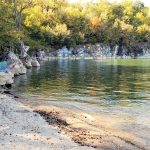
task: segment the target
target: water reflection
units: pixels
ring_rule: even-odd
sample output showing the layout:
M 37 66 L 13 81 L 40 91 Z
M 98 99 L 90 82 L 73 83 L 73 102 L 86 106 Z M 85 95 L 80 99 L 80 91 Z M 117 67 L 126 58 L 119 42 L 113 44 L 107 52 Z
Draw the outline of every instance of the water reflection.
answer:
M 98 103 L 101 105 L 111 105 L 132 106 L 132 104 L 136 104 L 145 103 L 150 100 L 150 60 L 146 61 L 149 61 L 149 65 L 144 65 L 142 62 L 144 60 L 139 60 L 125 64 L 121 60 L 113 61 L 107 60 L 102 61 L 84 60 L 54 60 L 52 61 L 43 63 L 41 68 L 33 68 L 32 70 L 28 70 L 28 74 L 24 76 L 20 76 L 19 79 L 17 78 L 15 85 L 17 91 L 22 92 L 27 94 L 31 94 L 47 97 L 53 97 L 54 99 L 63 100 L 86 102 L 91 103 Z M 141 65 L 140 65 L 139 61 L 141 61 Z

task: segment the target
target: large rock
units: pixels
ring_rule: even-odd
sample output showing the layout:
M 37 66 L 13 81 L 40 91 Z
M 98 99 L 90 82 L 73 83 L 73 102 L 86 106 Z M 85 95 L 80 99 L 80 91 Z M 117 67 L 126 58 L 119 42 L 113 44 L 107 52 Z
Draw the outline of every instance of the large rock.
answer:
M 20 74 L 26 74 L 27 72 L 27 71 L 26 67 L 22 64 L 20 66 Z
M 27 70 L 26 68 L 20 60 L 19 62 L 15 62 L 17 63 L 11 68 L 10 67 L 11 72 L 15 75 L 26 74 Z
M 9 60 L 8 60 L 10 65 L 10 69 L 13 74 L 15 75 L 26 74 L 27 70 L 25 66 L 24 66 L 22 62 L 14 53 L 10 52 L 9 55 Z
M 6 61 L 2 61 L 1 63 L 0 61 L 0 85 L 11 84 L 13 83 L 13 80 L 14 74 L 10 72 L 10 70 Z
M 7 73 L 3 72 L 0 72 L 0 85 L 11 84 L 14 82 L 13 78 L 13 74 L 11 72 Z
M 5 85 L 7 81 L 7 78 L 6 73 L 2 72 L 0 72 L 0 85 Z
M 40 67 L 40 65 L 38 61 L 36 61 L 38 60 L 34 58 L 34 60 L 33 58 L 31 63 L 33 67 Z
M 32 60 L 27 60 L 29 61 L 25 61 L 24 64 L 27 69 L 33 68 L 32 67 Z
M 15 75 L 17 76 L 18 75 L 26 74 L 27 71 L 25 67 L 21 66 L 23 67 L 21 67 L 17 65 L 15 67 L 11 69 L 11 72 Z
M 12 84 L 14 81 L 14 74 L 13 73 L 9 71 L 6 76 L 8 76 L 8 80 L 7 80 L 6 84 Z

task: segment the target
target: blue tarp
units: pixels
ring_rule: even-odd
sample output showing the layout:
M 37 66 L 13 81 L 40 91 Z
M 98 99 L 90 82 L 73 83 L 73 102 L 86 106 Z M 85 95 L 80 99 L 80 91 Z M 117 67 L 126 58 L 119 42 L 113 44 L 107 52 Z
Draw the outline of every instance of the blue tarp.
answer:
M 1 62 L 0 63 L 0 72 L 5 72 L 5 73 L 9 72 L 9 68 L 7 62 L 5 61 Z

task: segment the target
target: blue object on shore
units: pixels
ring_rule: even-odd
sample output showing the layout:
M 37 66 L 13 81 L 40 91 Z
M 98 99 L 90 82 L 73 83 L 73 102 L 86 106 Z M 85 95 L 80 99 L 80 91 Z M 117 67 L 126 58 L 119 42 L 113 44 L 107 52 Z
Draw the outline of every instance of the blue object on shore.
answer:
M 0 72 L 3 72 L 8 73 L 9 72 L 9 68 L 7 62 L 5 61 L 1 62 L 0 63 Z

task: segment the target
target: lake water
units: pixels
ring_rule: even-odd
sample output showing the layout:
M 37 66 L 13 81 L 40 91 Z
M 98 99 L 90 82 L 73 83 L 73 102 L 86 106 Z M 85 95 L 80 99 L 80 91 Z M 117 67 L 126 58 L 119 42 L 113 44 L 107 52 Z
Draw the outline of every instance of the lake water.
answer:
M 19 94 L 21 93 L 22 96 L 32 99 L 48 101 L 69 102 L 77 102 L 85 105 L 87 104 L 91 106 L 91 110 L 88 106 L 89 111 L 95 111 L 99 113 L 114 114 L 120 116 L 128 116 L 132 121 L 132 123 L 121 126 L 122 130 L 128 130 L 134 133 L 134 135 L 136 131 L 138 137 L 148 144 L 150 140 L 150 74 L 150 60 L 148 59 L 106 59 L 102 60 L 54 60 L 43 62 L 41 62 L 41 68 L 34 68 L 28 71 L 27 75 L 17 77 L 14 86 L 14 90 Z M 131 129 L 135 127 L 135 130 Z

